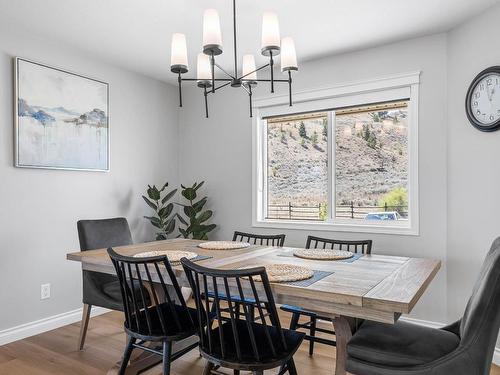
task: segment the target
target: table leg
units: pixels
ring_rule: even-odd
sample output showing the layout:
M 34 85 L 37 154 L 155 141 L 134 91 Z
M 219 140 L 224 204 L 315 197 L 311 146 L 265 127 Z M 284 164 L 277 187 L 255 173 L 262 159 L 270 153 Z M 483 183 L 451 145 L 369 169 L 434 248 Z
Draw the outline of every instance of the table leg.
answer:
M 333 319 L 333 323 L 336 337 L 336 360 L 335 375 L 346 375 L 347 347 L 347 343 L 352 336 L 353 328 L 353 323 L 350 318 L 343 316 L 338 316 Z

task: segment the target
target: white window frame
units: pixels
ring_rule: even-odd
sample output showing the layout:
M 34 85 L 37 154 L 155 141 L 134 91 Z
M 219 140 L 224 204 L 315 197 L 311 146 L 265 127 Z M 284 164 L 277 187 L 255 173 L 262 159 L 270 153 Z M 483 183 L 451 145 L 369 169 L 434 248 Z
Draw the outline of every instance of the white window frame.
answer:
M 368 81 L 347 83 L 327 88 L 303 91 L 294 93 L 294 104 L 291 108 L 288 104 L 288 95 L 273 96 L 254 100 L 254 125 L 252 131 L 252 226 L 257 227 L 284 229 L 377 233 L 408 235 L 419 235 L 418 142 L 418 111 L 420 71 L 373 79 Z M 362 105 L 400 99 L 409 99 L 408 116 L 408 165 L 409 219 L 404 221 L 379 221 L 375 223 L 369 221 L 355 222 L 349 219 L 342 219 L 333 217 L 334 191 L 335 155 L 333 134 L 334 114 L 330 112 L 328 124 L 328 179 L 334 185 L 329 188 L 328 220 L 315 222 L 295 220 L 266 219 L 267 195 L 266 187 L 267 175 L 267 122 L 263 117 L 287 115 L 312 111 L 321 111 L 355 105 Z

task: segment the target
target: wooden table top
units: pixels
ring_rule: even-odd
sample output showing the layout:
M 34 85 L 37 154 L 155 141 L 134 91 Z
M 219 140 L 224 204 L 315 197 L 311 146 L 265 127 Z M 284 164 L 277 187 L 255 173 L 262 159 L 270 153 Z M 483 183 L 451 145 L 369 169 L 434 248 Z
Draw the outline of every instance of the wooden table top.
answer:
M 203 241 L 179 239 L 172 239 L 114 248 L 119 253 L 125 255 L 133 255 L 140 252 L 156 250 L 186 250 L 213 257 L 196 263 L 213 268 L 232 269 L 278 263 L 301 265 L 314 270 L 332 272 L 332 274 L 306 287 L 287 284 L 272 283 L 272 288 L 277 303 L 295 305 L 331 316 L 342 315 L 390 323 L 394 323 L 402 313 L 410 313 L 438 271 L 441 264 L 439 260 L 379 255 L 365 255 L 351 263 L 339 261 L 309 260 L 294 257 L 292 248 L 287 247 L 283 248 L 259 246 L 235 250 L 205 250 L 196 246 Z M 67 254 L 67 259 L 81 262 L 83 269 L 93 271 L 115 274 L 114 268 L 105 249 L 94 250 Z M 188 286 L 181 266 L 174 267 L 181 285 Z

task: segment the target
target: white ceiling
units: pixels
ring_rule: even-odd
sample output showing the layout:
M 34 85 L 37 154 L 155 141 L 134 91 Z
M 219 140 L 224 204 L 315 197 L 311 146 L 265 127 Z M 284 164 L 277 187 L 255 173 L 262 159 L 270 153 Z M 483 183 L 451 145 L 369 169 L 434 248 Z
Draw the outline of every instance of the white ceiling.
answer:
M 166 81 L 172 81 L 176 78 L 169 72 L 170 56 L 170 39 L 173 32 L 184 32 L 187 37 L 191 75 L 195 75 L 196 54 L 201 50 L 202 36 L 202 15 L 205 8 L 218 9 L 221 20 L 225 53 L 216 60 L 227 69 L 232 68 L 232 0 L 0 0 L 0 23 L 13 25 L 72 46 L 108 62 Z M 262 13 L 268 9 L 278 14 L 282 36 L 292 36 L 295 40 L 299 62 L 327 55 L 438 32 L 445 31 L 488 8 L 500 0 L 264 0 L 237 0 L 238 26 L 238 56 L 248 52 L 260 56 L 260 33 Z M 259 56 L 258 63 L 263 61 Z

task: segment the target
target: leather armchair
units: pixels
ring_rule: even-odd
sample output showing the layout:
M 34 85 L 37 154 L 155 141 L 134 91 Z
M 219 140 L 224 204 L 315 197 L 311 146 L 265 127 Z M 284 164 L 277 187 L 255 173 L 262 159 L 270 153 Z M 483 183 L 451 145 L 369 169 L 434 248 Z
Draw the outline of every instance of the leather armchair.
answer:
M 347 347 L 347 370 L 352 374 L 363 375 L 489 375 L 493 354 L 500 325 L 500 236 L 493 243 L 487 255 L 469 301 L 462 318 L 458 321 L 441 329 L 434 329 L 401 322 L 391 325 L 366 321 L 353 336 Z

